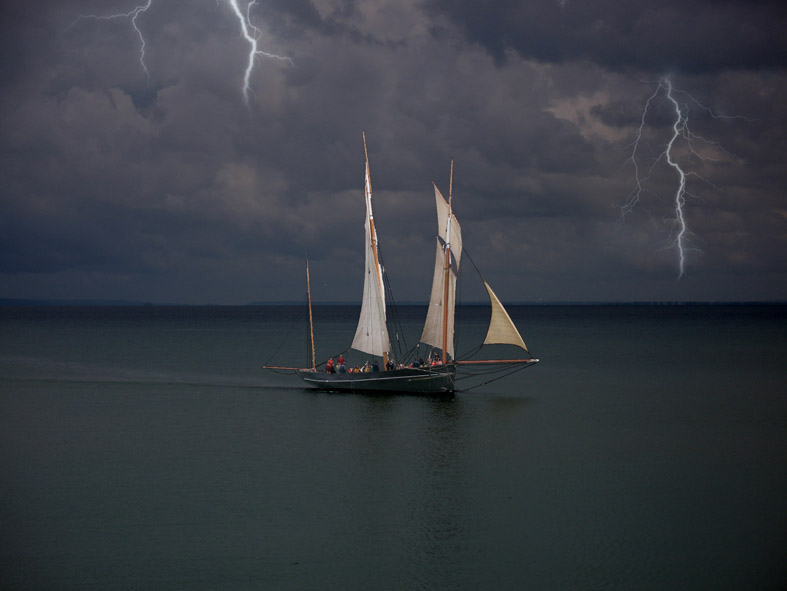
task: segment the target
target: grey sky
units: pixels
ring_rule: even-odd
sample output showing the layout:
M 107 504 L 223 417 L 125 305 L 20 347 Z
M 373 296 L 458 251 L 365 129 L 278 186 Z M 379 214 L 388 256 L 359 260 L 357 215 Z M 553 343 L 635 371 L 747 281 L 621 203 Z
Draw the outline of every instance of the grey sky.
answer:
M 363 227 L 363 149 L 360 131 L 366 131 L 375 195 L 375 213 L 385 261 L 397 300 L 427 301 L 436 228 L 431 181 L 447 193 L 450 158 L 455 158 L 454 199 L 467 250 L 504 301 L 559 300 L 787 300 L 787 217 L 785 127 L 787 107 L 787 11 L 780 2 L 591 2 L 540 0 L 534 2 L 263 0 L 250 9 L 262 50 L 292 58 L 293 63 L 261 58 L 252 73 L 248 108 L 241 92 L 248 49 L 228 0 L 157 0 L 136 20 L 146 39 L 147 78 L 139 62 L 139 41 L 129 20 L 76 19 L 81 15 L 130 11 L 134 1 L 63 0 L 4 3 L 2 10 L 2 134 L 0 138 L 0 298 L 115 299 L 192 303 L 235 303 L 300 299 L 304 290 L 304 252 L 309 254 L 317 301 L 356 301 L 360 298 Z M 636 208 L 621 222 L 621 211 L 636 183 L 631 148 L 647 100 L 663 77 L 669 75 L 688 114 L 698 156 L 680 142 L 674 152 L 690 175 L 685 213 L 690 233 L 686 275 L 679 281 L 672 218 L 677 176 L 662 160 L 652 171 Z M 660 94 L 646 117 L 638 164 L 643 175 L 671 136 L 675 110 Z M 468 273 L 466 298 L 481 297 Z

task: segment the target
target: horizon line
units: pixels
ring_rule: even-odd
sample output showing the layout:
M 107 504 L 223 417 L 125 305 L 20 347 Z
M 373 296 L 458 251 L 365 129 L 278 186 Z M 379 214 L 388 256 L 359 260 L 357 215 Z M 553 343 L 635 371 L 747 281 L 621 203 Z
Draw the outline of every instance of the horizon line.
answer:
M 0 298 L 0 307 L 160 307 L 250 307 L 273 306 L 303 306 L 305 302 L 290 300 L 255 301 L 241 304 L 194 303 L 160 302 L 107 299 L 56 299 L 12 298 Z M 503 302 L 508 306 L 571 306 L 660 305 L 787 305 L 787 300 L 765 299 L 761 300 L 524 300 Z M 313 301 L 314 306 L 361 306 L 357 301 Z M 460 306 L 489 306 L 489 301 L 475 300 L 456 304 Z M 396 306 L 427 306 L 429 302 L 406 301 L 396 303 Z

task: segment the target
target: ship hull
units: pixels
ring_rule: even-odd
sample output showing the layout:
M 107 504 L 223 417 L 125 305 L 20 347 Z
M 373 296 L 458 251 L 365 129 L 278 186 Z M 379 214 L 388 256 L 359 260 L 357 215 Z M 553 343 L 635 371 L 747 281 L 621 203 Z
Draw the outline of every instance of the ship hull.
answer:
M 297 374 L 309 385 L 319 389 L 332 391 L 349 392 L 395 393 L 429 395 L 446 395 L 454 393 L 454 380 L 457 366 L 450 365 L 427 368 L 406 368 L 384 371 L 361 373 L 339 373 L 333 374 L 300 369 Z

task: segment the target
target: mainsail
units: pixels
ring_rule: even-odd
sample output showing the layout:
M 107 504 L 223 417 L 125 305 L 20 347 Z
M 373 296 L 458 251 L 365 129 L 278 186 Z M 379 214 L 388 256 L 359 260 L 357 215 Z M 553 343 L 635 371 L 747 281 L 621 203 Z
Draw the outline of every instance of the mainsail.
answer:
M 379 262 L 376 231 L 374 224 L 372 205 L 372 191 L 368 155 L 366 161 L 365 184 L 366 217 L 365 226 L 365 241 L 366 239 L 364 286 L 362 305 L 358 326 L 351 347 L 357 350 L 368 354 L 382 357 L 390 351 L 391 347 L 386 322 L 385 292 L 383 286 L 382 270 Z M 365 137 L 364 135 L 364 147 L 366 151 Z
M 454 319 L 456 282 L 462 251 L 461 227 L 451 211 L 450 206 L 435 185 L 435 198 L 438 220 L 438 234 L 432 288 L 426 320 L 421 338 L 422 342 L 437 348 L 443 349 L 444 323 L 446 324 L 445 352 L 452 358 L 454 357 Z M 446 273 L 446 249 L 450 249 L 451 260 L 450 267 Z M 446 294 L 446 279 L 449 283 Z

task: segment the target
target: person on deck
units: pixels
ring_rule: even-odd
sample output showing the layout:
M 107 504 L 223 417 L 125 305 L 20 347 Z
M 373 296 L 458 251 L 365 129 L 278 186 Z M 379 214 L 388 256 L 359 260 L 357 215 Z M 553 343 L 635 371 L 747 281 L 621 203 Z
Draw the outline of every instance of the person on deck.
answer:
M 335 373 L 335 369 L 333 359 L 331 358 L 330 357 L 326 365 L 326 369 L 327 373 L 331 373 L 331 374 Z

